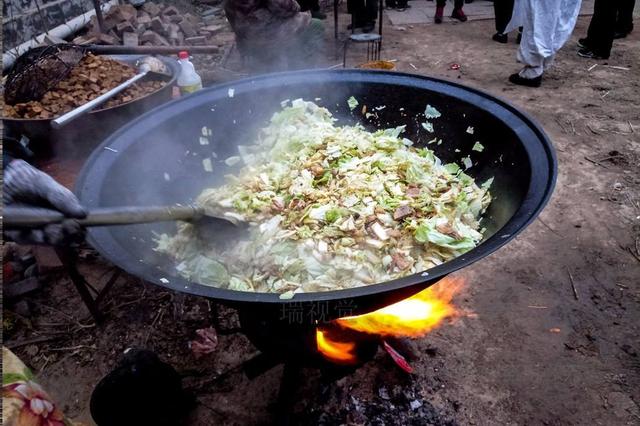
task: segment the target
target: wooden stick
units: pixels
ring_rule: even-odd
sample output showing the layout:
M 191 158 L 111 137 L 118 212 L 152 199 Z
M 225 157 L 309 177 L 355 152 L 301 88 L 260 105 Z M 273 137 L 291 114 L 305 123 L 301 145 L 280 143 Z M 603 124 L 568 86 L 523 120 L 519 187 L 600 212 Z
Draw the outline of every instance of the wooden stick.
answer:
M 561 237 L 564 237 L 561 234 L 546 223 L 539 217 L 538 216 L 538 220 L 547 228 L 552 232 L 557 235 Z
M 608 167 L 600 163 L 599 162 L 589 158 L 590 157 L 584 156 L 585 159 L 590 162 L 596 165 L 600 166 L 604 168 L 608 168 Z
M 627 251 L 639 262 L 640 262 L 640 256 L 639 256 L 635 253 L 633 251 L 630 247 L 627 247 Z
M 46 342 L 59 339 L 63 337 L 63 334 L 58 334 L 55 335 L 45 336 L 13 342 L 6 342 L 5 344 L 9 349 L 13 349 L 27 345 L 31 344 L 40 343 Z M 68 333 L 64 333 L 64 335 L 68 335 Z
M 572 275 L 569 269 L 567 267 L 567 272 L 569 276 L 574 296 L 574 297 L 577 301 L 579 299 L 576 287 L 575 286 L 574 280 Z
M 105 27 L 104 20 L 101 7 L 100 2 L 99 0 L 92 0 L 93 3 L 97 20 L 99 27 L 100 31 L 103 32 Z
M 630 68 L 619 66 L 606 65 L 604 66 L 613 69 L 626 71 L 630 70 Z

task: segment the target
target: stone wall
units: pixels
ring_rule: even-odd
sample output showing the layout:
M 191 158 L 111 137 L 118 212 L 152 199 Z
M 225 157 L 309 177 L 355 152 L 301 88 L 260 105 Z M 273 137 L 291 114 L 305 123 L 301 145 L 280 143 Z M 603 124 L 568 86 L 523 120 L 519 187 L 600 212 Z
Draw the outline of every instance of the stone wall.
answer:
M 22 43 L 77 16 L 93 9 L 93 2 L 89 0 L 4 0 L 2 17 L 3 31 L 3 50 L 5 51 Z M 107 0 L 101 0 L 102 4 Z

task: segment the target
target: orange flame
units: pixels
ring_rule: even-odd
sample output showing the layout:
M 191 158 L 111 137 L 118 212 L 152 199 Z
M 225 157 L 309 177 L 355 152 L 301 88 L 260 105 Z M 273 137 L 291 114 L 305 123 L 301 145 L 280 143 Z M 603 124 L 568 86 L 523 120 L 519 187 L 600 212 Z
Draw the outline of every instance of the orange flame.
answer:
M 346 317 L 335 320 L 343 327 L 367 333 L 384 336 L 413 337 L 423 336 L 439 325 L 446 318 L 455 315 L 457 311 L 451 303 L 451 299 L 458 292 L 462 285 L 462 280 L 458 278 L 445 278 L 435 285 L 424 290 L 406 299 L 373 312 L 357 316 Z
M 325 333 L 325 332 L 317 328 L 316 335 L 317 345 L 318 349 L 323 356 L 331 361 L 340 364 L 351 364 L 356 362 L 357 358 L 354 352 L 355 348 L 355 343 L 351 342 L 339 342 L 331 340 Z
M 453 296 L 459 292 L 463 285 L 462 279 L 458 277 L 446 277 L 434 285 L 406 299 L 373 312 L 357 316 L 344 317 L 334 321 L 342 327 L 365 333 L 386 337 L 390 336 L 401 337 L 416 337 L 423 336 L 435 328 L 446 318 L 456 316 L 458 312 L 451 302 Z M 355 362 L 355 343 L 331 341 L 325 331 L 317 330 L 318 350 L 328 359 L 335 362 Z

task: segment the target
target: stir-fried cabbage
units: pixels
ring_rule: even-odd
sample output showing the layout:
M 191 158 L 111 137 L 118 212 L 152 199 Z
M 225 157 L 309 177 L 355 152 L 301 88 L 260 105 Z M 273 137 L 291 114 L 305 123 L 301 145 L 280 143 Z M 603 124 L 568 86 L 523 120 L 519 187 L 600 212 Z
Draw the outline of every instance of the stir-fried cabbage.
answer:
M 234 218 L 250 223 L 249 238 L 223 245 L 199 239 L 195 225 L 183 223 L 175 236 L 161 235 L 156 249 L 175 258 L 178 272 L 190 280 L 235 290 L 280 293 L 284 299 L 300 292 L 314 292 L 363 286 L 426 270 L 451 259 L 475 247 L 483 237 L 478 220 L 491 200 L 489 192 L 490 180 L 480 187 L 456 164 L 442 164 L 430 149 L 413 147 L 411 141 L 402 137 L 404 126 L 371 132 L 358 125 L 338 127 L 329 110 L 299 99 L 273 116 L 269 125 L 263 128 L 255 145 L 239 147 L 239 156 L 245 166 L 223 186 L 204 190 L 196 202 L 213 213 L 231 212 Z M 226 164 L 235 164 L 239 159 L 231 157 Z M 430 117 L 437 115 L 429 108 Z

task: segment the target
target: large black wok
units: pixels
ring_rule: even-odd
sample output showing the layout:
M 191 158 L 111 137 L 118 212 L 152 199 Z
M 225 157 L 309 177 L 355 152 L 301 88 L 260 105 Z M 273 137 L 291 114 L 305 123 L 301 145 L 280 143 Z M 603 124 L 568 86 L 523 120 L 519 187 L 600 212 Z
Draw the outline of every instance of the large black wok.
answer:
M 178 275 L 171 261 L 155 252 L 152 232 L 174 232 L 174 223 L 90 229 L 90 243 L 105 257 L 128 272 L 154 283 L 175 290 L 208 297 L 234 305 L 248 306 L 256 312 L 286 315 L 299 308 L 314 321 L 368 311 L 402 299 L 427 287 L 448 274 L 483 258 L 508 242 L 531 222 L 545 205 L 554 187 L 556 168 L 554 149 L 540 126 L 515 107 L 484 92 L 442 79 L 379 71 L 345 70 L 340 71 L 309 71 L 262 76 L 213 87 L 154 109 L 115 132 L 89 158 L 77 182 L 77 191 L 82 202 L 89 207 L 128 205 L 155 205 L 192 202 L 204 187 L 219 185 L 223 175 L 232 172 L 222 160 L 238 152 L 237 145 L 252 143 L 259 127 L 264 126 L 283 100 L 301 97 L 329 108 L 342 123 L 360 122 L 371 128 L 406 125 L 406 136 L 423 145 L 435 136 L 444 140 L 441 145 L 429 145 L 444 162 L 460 161 L 469 154 L 474 164 L 467 172 L 481 182 L 494 176 L 492 191 L 494 199 L 482 223 L 487 229 L 485 240 L 475 249 L 456 259 L 422 273 L 357 289 L 296 295 L 292 301 L 279 300 L 278 295 L 231 291 L 187 281 Z M 433 121 L 435 134 L 427 133 L 420 125 L 427 103 L 442 112 L 442 117 Z M 361 113 L 362 105 L 385 108 L 376 111 L 380 119 L 371 124 Z M 212 130 L 210 145 L 202 145 L 199 140 L 204 126 Z M 217 154 L 213 161 L 214 173 L 204 171 L 202 159 Z M 354 95 L 361 105 L 352 112 L 348 109 L 347 99 Z M 483 152 L 471 151 L 477 140 L 485 147 Z M 466 131 L 473 126 L 473 134 Z

